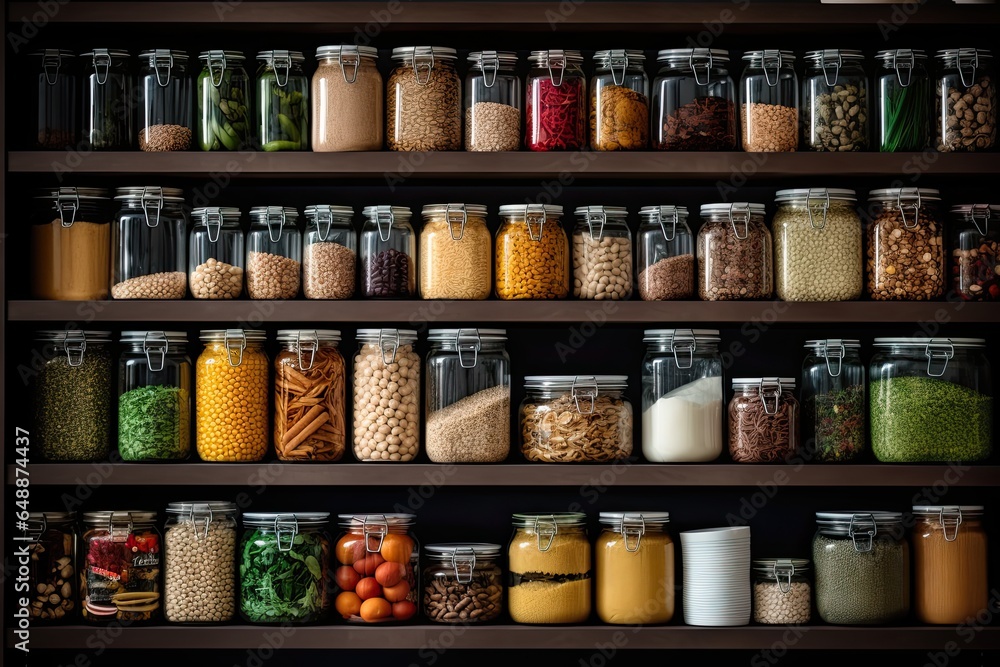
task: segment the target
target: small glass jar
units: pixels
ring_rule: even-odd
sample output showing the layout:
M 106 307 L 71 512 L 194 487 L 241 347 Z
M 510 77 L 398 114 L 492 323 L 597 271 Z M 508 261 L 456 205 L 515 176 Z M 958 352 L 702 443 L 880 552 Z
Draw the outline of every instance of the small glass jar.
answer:
M 799 83 L 794 69 L 795 55 L 790 51 L 768 49 L 746 52 L 741 59 L 747 63 L 740 80 L 742 143 L 745 152 L 793 152 L 797 150 L 799 139 Z
M 239 462 L 261 461 L 267 452 L 269 441 L 268 423 L 269 405 L 268 377 L 270 363 L 263 347 L 267 333 L 259 330 L 232 329 L 228 330 L 202 330 L 199 338 L 205 345 L 196 363 L 196 446 L 199 457 L 204 461 Z
M 386 142 L 389 149 L 395 151 L 454 151 L 462 148 L 462 109 L 461 80 L 455 67 L 456 49 L 428 46 L 394 47 L 391 57 L 395 64 L 387 83 L 386 118 Z
M 529 151 L 575 151 L 584 149 L 587 144 L 587 117 L 586 78 L 582 69 L 583 57 L 578 50 L 543 50 L 533 51 L 529 57 L 530 68 L 527 79 L 525 145 Z
M 338 348 L 340 330 L 279 330 L 277 340 L 283 347 L 274 360 L 274 443 L 277 459 L 284 461 L 338 461 L 344 456 L 346 445 L 346 372 L 344 360 Z
M 131 511 L 92 511 L 83 513 L 84 532 L 81 537 L 81 556 L 80 591 L 81 608 L 84 621 L 94 624 L 116 622 L 130 626 L 155 623 L 160 619 L 162 610 L 162 589 L 161 576 L 162 542 L 160 533 L 156 526 L 157 516 L 155 512 L 129 510 Z
M 302 269 L 302 239 L 298 224 L 298 212 L 294 207 L 271 206 L 256 206 L 250 210 L 251 225 L 246 241 L 246 276 L 247 294 L 252 299 L 276 300 L 295 299 L 299 294 Z
M 646 350 L 642 367 L 642 453 L 647 461 L 655 463 L 706 462 L 715 460 L 722 453 L 723 397 L 722 362 L 718 347 L 720 339 L 718 330 L 700 329 L 653 329 L 645 331 Z
M 362 227 L 360 241 L 361 278 L 363 285 L 363 297 L 370 298 L 405 299 L 416 295 L 416 235 L 410 222 L 411 212 L 407 207 L 379 205 L 364 207 L 365 222 Z
M 750 378 L 733 378 L 732 383 L 734 395 L 729 404 L 729 450 L 733 460 L 739 463 L 786 463 L 798 449 L 798 431 L 799 405 L 795 395 L 795 378 L 763 377 Z
M 82 138 L 89 149 L 96 150 L 126 151 L 134 148 L 136 136 L 134 129 L 135 98 L 137 94 L 134 76 L 131 70 L 128 51 L 101 48 L 80 54 L 84 61 L 85 75 L 82 104 L 83 114 Z
M 256 84 L 257 92 L 255 111 L 257 115 L 257 138 L 263 150 L 268 152 L 285 151 L 305 151 L 310 149 L 309 110 L 309 96 L 310 82 L 303 70 L 304 56 L 300 51 L 277 50 L 260 51 L 256 57 L 259 62 Z
M 377 151 L 383 148 L 384 126 L 384 83 L 377 67 L 378 52 L 374 47 L 350 45 L 320 46 L 316 52 L 317 68 L 311 80 L 312 112 L 312 147 L 315 152 Z
M 252 95 L 250 79 L 244 67 L 245 55 L 239 51 L 210 50 L 201 52 L 198 59 L 204 64 L 197 78 L 197 131 L 199 146 L 202 151 L 230 151 L 249 150 L 252 140 L 252 115 L 250 110 Z
M 240 547 L 240 616 L 245 622 L 257 624 L 282 624 L 299 625 L 325 622 L 330 615 L 331 553 L 332 540 L 328 529 L 329 513 L 268 512 L 242 514 L 243 532 Z
M 25 551 L 30 554 L 26 579 L 22 571 L 18 573 L 18 582 L 25 582 L 27 596 L 30 601 L 30 622 L 42 624 L 63 624 L 77 619 L 78 581 L 76 569 L 76 555 L 77 533 L 75 524 L 76 516 L 75 512 L 28 512 L 26 536 L 27 540 Z
M 992 79 L 992 53 L 988 50 L 972 48 L 939 50 L 936 55 L 938 66 L 935 89 L 936 93 L 936 149 L 942 152 L 968 152 L 992 150 L 996 145 L 997 123 L 997 102 L 996 84 Z
M 951 244 L 952 252 L 951 264 L 952 286 L 955 293 L 962 299 L 968 301 L 1000 301 L 1000 205 L 980 204 L 952 206 Z M 998 218 L 991 227 L 990 223 L 993 216 Z
M 895 463 L 937 462 L 942 463 L 984 461 L 992 454 L 993 397 L 991 367 L 985 352 L 986 340 L 979 338 L 915 338 L 875 338 L 870 370 L 870 416 L 872 449 L 879 462 Z
M 521 146 L 521 117 L 523 94 L 521 81 L 515 71 L 518 61 L 517 53 L 502 51 L 477 51 L 469 54 L 468 59 L 470 65 L 465 81 L 464 93 L 465 99 L 465 150 L 472 152 L 491 152 L 518 151 Z
M 34 199 L 34 211 L 31 228 L 31 294 L 34 299 L 85 301 L 106 299 L 108 295 L 110 258 L 110 199 L 108 190 L 97 188 L 57 187 L 37 190 Z
M 809 559 L 787 559 L 770 558 L 766 559 L 753 559 L 752 564 L 753 590 L 753 622 L 768 625 L 804 625 L 810 623 L 812 604 L 812 588 L 808 575 L 810 564 Z
M 863 67 L 864 56 L 860 50 L 829 49 L 806 52 L 807 66 L 803 79 L 802 100 L 802 121 L 803 147 L 808 150 L 832 152 L 848 152 L 865 151 L 868 147 L 868 118 L 867 77 Z
M 187 217 L 182 207 L 184 203 L 182 189 L 153 186 L 117 188 L 115 199 L 121 205 L 115 216 L 111 242 L 112 262 L 111 293 L 112 299 L 183 299 L 187 294 Z
M 387 623 L 408 621 L 417 614 L 420 596 L 419 581 L 419 545 L 412 531 L 415 515 L 400 513 L 384 514 L 339 514 L 341 532 L 334 551 L 335 578 L 337 589 L 335 608 L 342 618 L 353 623 Z
M 497 544 L 479 543 L 449 543 L 424 546 L 423 593 L 423 613 L 429 621 L 440 623 L 465 624 L 479 624 L 496 620 L 502 612 L 504 587 L 499 561 L 501 546 Z
M 595 543 L 596 610 L 601 622 L 619 625 L 653 625 L 670 623 L 675 610 L 675 556 L 674 543 L 667 529 L 670 518 L 668 512 L 600 512 L 601 532 Z
M 191 149 L 194 124 L 193 120 L 193 82 L 186 72 L 188 56 L 184 51 L 166 49 L 153 49 L 140 52 L 140 63 L 138 105 L 140 110 L 138 143 L 140 150 L 148 152 L 162 152 L 185 151 Z
M 595 72 L 590 85 L 590 126 L 591 148 L 596 151 L 643 150 L 649 146 L 649 80 L 644 69 L 645 56 L 641 50 L 614 49 L 598 51 L 594 54 Z
M 476 204 L 449 203 L 425 205 L 422 210 L 423 222 L 419 245 L 419 284 L 420 294 L 423 299 L 479 300 L 487 299 L 491 292 L 491 235 L 486 223 L 487 206 Z
M 873 300 L 906 300 L 925 301 L 940 297 L 944 293 L 945 275 L 945 254 L 943 234 L 943 217 L 939 209 L 940 193 L 934 189 L 908 187 L 874 190 L 868 194 L 874 217 L 868 226 L 867 263 L 869 294 Z
M 498 298 L 504 300 L 535 299 L 560 299 L 568 296 L 570 283 L 570 252 L 568 239 L 561 222 L 562 206 L 534 204 L 514 204 L 500 206 L 501 224 L 496 234 L 495 253 L 495 293 Z
M 860 344 L 858 340 L 825 339 L 807 341 L 805 347 L 808 351 L 803 362 L 800 401 L 803 421 L 802 434 L 805 460 L 824 463 L 846 462 L 855 461 L 863 455 L 866 447 L 866 387 L 865 368 L 860 359 Z
M 912 510 L 916 521 L 913 531 L 914 606 L 917 617 L 921 623 L 941 625 L 959 625 L 979 615 L 989 604 L 987 536 L 982 523 L 983 506 L 964 505 L 960 506 L 913 506 Z
M 520 407 L 521 452 L 528 461 L 550 463 L 573 462 L 607 462 L 626 459 L 632 454 L 633 413 L 631 403 L 624 395 L 627 386 L 627 376 L 526 376 L 524 382 L 526 395 Z
M 224 623 L 234 619 L 236 612 L 237 586 L 237 507 L 235 503 L 210 501 L 172 502 L 167 505 L 164 532 L 164 619 L 173 623 Z
M 710 301 L 768 299 L 773 292 L 772 255 L 772 236 L 765 223 L 765 205 L 741 202 L 706 204 L 701 205 L 701 215 L 704 221 L 698 233 L 698 289 L 700 299 Z
M 75 147 L 77 140 L 79 82 L 75 67 L 75 54 L 71 51 L 59 49 L 45 49 L 32 53 L 35 85 L 31 111 L 33 122 L 31 129 L 35 131 L 35 137 L 31 142 L 35 149 L 52 150 L 69 150 Z
M 513 514 L 513 535 L 508 547 L 508 611 L 514 623 L 539 624 L 566 624 L 581 623 L 587 620 L 591 611 L 591 585 L 592 567 L 591 546 L 586 534 L 586 515 L 582 513 L 559 513 L 555 514 Z
M 240 297 L 243 291 L 245 257 L 244 244 L 244 234 L 241 227 L 241 213 L 238 208 L 228 207 L 195 208 L 191 214 L 193 222 L 189 244 L 189 267 L 188 282 L 191 294 L 195 299 L 235 299 Z
M 429 459 L 436 463 L 492 463 L 504 461 L 508 456 L 510 448 L 511 383 L 510 360 L 505 348 L 506 330 L 465 328 L 460 329 L 430 329 L 428 337 L 430 347 L 426 361 L 426 413 L 425 446 Z
M 572 237 L 573 279 L 573 296 L 580 299 L 607 300 L 627 300 L 631 297 L 633 268 L 632 239 L 627 223 L 627 210 L 623 207 L 597 206 L 584 206 L 576 209 L 577 222 Z
M 653 84 L 652 133 L 654 149 L 674 151 L 733 151 L 738 145 L 734 83 L 728 72 L 729 52 L 719 49 L 693 48 L 659 50 L 657 60 L 662 65 Z
M 417 331 L 402 329 L 359 329 L 357 333 L 358 349 L 354 361 L 353 452 L 358 461 L 413 462 L 419 451 L 420 429 L 420 372 L 421 360 L 414 347 L 417 340 Z M 383 378 L 389 382 L 385 387 L 381 386 Z
M 930 81 L 926 65 L 927 55 L 925 51 L 917 49 L 880 50 L 876 57 L 880 64 L 875 80 L 877 91 L 877 105 L 875 139 L 881 152 L 911 152 L 922 151 L 930 144 L 933 101 Z
M 303 237 L 303 294 L 308 299 L 332 299 L 341 300 L 350 298 L 355 294 L 357 263 L 357 235 L 352 223 L 353 209 L 346 206 L 312 205 L 305 208 L 306 227 Z
M 639 296 L 646 301 L 677 300 L 694 297 L 695 258 L 694 238 L 687 222 L 689 210 L 684 206 L 662 205 L 658 206 L 644 206 L 640 211 L 640 224 L 638 232 L 637 279 Z

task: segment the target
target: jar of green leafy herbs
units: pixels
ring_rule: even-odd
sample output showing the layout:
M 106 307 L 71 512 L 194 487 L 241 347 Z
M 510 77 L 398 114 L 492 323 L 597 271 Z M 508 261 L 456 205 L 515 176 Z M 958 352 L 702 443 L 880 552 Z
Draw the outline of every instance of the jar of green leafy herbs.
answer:
M 261 61 L 257 74 L 257 90 L 256 111 L 258 122 L 259 141 L 264 152 L 309 150 L 310 133 L 308 119 L 310 82 L 303 70 L 304 55 L 299 51 L 274 50 L 258 52 L 257 60 Z
M 160 331 L 124 331 L 120 339 L 125 349 L 120 358 L 119 372 L 118 447 L 123 461 L 156 461 L 184 459 L 189 455 L 191 440 L 191 409 L 192 363 L 186 352 L 187 336 L 184 332 Z
M 802 420 L 802 440 L 805 460 L 812 462 L 845 462 L 857 460 L 864 450 L 866 440 L 865 417 L 865 370 L 860 358 L 860 344 L 858 340 L 827 339 L 806 341 L 805 347 L 808 351 L 803 363 L 800 399 Z
M 329 513 L 244 513 L 243 518 L 244 533 L 240 549 L 239 578 L 241 583 L 240 616 L 249 623 L 275 624 L 279 623 L 302 624 L 326 620 L 330 605 L 329 584 L 332 580 L 329 570 L 331 551 L 331 538 L 327 529 Z
M 926 65 L 927 55 L 925 51 L 916 49 L 893 49 L 879 51 L 876 57 L 880 64 L 876 79 L 876 138 L 880 152 L 897 152 L 920 151 L 930 144 L 931 118 L 933 107 L 932 89 Z
M 245 57 L 241 51 L 209 50 L 200 53 L 199 60 L 204 64 L 196 82 L 197 108 L 197 135 L 199 147 L 204 151 L 233 151 L 247 148 L 252 140 L 250 111 L 251 83 L 244 67 Z

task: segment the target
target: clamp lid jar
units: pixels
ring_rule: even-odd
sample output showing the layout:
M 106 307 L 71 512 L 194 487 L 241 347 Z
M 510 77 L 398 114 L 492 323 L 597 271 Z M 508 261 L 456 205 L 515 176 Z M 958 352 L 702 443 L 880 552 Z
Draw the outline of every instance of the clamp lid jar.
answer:
M 591 546 L 585 531 L 586 515 L 581 513 L 513 514 L 514 532 L 508 547 L 509 578 L 508 597 L 509 612 L 514 623 L 551 624 L 581 623 L 587 619 L 591 610 Z
M 754 622 L 765 624 L 776 625 L 807 624 L 811 619 L 812 597 L 812 588 L 809 577 L 811 563 L 808 559 L 788 558 L 765 558 L 752 560 Z
M 661 67 L 654 81 L 651 117 L 653 127 L 652 136 L 654 147 L 659 150 L 688 151 L 732 151 L 738 146 L 734 83 L 728 72 L 729 55 L 726 50 L 701 48 L 681 48 L 658 51 L 657 61 Z
M 412 215 L 409 208 L 397 206 L 380 205 L 364 207 L 363 212 L 365 218 L 360 237 L 360 247 L 362 295 L 367 298 L 407 299 L 416 295 L 417 258 L 416 235 L 410 221 Z
M 734 461 L 744 463 L 778 463 L 787 461 L 796 451 L 798 446 L 798 435 L 799 404 L 795 396 L 796 379 L 784 377 L 753 377 L 749 378 L 733 378 L 732 383 L 734 394 L 729 405 L 729 450 Z
M 626 49 L 598 50 L 594 56 L 595 70 L 590 86 L 590 122 L 591 146 L 594 151 L 643 150 L 649 146 L 649 80 L 644 69 L 645 56 L 641 50 Z
M 302 251 L 301 233 L 298 224 L 298 212 L 294 207 L 280 206 L 257 206 L 250 209 L 251 226 L 246 241 L 246 276 L 247 294 L 252 299 L 271 299 L 276 300 L 293 299 L 298 295 L 301 281 Z
M 310 205 L 304 209 L 306 224 L 303 236 L 303 294 L 308 299 L 349 299 L 355 294 L 357 263 L 357 234 L 353 225 L 354 210 L 349 206 L 326 205 Z
M 139 110 L 139 149 L 148 152 L 162 152 L 185 151 L 191 149 L 194 126 L 193 111 L 193 81 L 186 71 L 189 58 L 185 51 L 171 49 L 149 49 L 138 54 L 140 62 L 138 102 Z
M 803 421 L 802 434 L 807 460 L 822 462 L 843 462 L 855 460 L 863 454 L 866 448 L 867 431 L 866 424 L 866 387 L 865 367 L 860 358 L 860 341 L 846 339 L 808 340 L 804 346 L 807 351 L 802 368 L 802 386 L 800 396 Z
M 704 204 L 699 208 L 704 222 L 699 230 L 697 240 L 699 297 L 703 300 L 737 300 L 770 298 L 773 292 L 772 235 L 765 223 L 765 205 L 757 203 L 736 202 Z
M 693 296 L 695 268 L 694 239 L 687 221 L 689 216 L 687 207 L 672 205 L 645 206 L 640 209 L 640 224 L 637 236 L 638 249 L 636 270 L 639 294 L 643 300 L 650 301 L 686 299 Z
M 77 142 L 77 116 L 79 105 L 78 78 L 74 52 L 62 49 L 44 49 L 28 54 L 38 60 L 34 75 L 34 93 L 31 97 L 31 116 L 33 123 L 30 129 L 34 131 L 32 142 L 36 149 L 49 150 L 72 150 Z
M 518 151 L 521 145 L 521 111 L 523 104 L 522 82 L 516 71 L 518 60 L 516 52 L 502 51 L 475 51 L 468 55 L 469 68 L 465 81 L 465 150 L 470 151 L 487 152 Z
M 952 251 L 951 268 L 953 289 L 963 299 L 969 301 L 1000 301 L 1000 205 L 984 204 L 954 205 L 951 210 L 951 231 Z
M 96 48 L 79 55 L 84 59 L 84 80 L 82 106 L 84 113 L 81 139 L 93 150 L 133 150 L 135 139 L 133 112 L 136 92 L 134 76 L 130 67 L 129 51 L 118 49 Z
M 921 151 L 931 143 L 932 89 L 927 67 L 927 53 L 922 49 L 891 49 L 880 51 L 875 55 L 880 65 L 874 81 L 877 95 L 875 118 L 875 134 L 873 138 L 881 152 L 892 152 Z
M 242 294 L 245 262 L 244 235 L 241 226 L 241 211 L 234 207 L 203 207 L 194 209 L 191 214 L 193 222 L 189 244 L 189 271 L 188 280 L 192 297 L 200 299 L 237 299 Z
M 497 619 L 502 612 L 504 583 L 499 562 L 502 548 L 499 544 L 479 543 L 449 543 L 424 546 L 425 565 L 423 572 L 423 611 L 430 621 L 445 623 L 483 623 Z
M 803 145 L 808 150 L 832 152 L 854 152 L 867 150 L 869 138 L 868 120 L 869 116 L 867 77 L 863 67 L 864 56 L 861 51 L 845 49 L 827 49 L 807 52 L 805 57 L 807 64 L 802 86 L 803 121 L 802 125 Z
M 108 295 L 110 258 L 111 218 L 109 191 L 101 188 L 55 187 L 36 190 L 33 199 L 33 210 L 31 230 L 31 292 L 33 297 L 39 299 L 84 301 L 106 299 Z
M 255 110 L 258 139 L 263 150 L 269 152 L 310 150 L 309 109 L 310 82 L 303 69 L 304 57 L 301 51 L 278 50 L 266 50 L 258 53 L 256 58 L 259 62 L 257 73 Z
M 583 57 L 579 51 L 555 49 L 532 51 L 528 59 L 530 68 L 527 79 L 525 144 L 527 149 L 533 151 L 570 151 L 583 149 L 587 143 L 587 119 L 586 78 L 582 69 Z
M 455 67 L 457 52 L 451 48 L 428 46 L 395 47 L 391 54 L 395 65 L 387 82 L 386 119 L 386 141 L 388 149 L 396 151 L 445 151 L 460 150 L 462 146 L 462 111 L 461 80 Z
M 315 152 L 377 151 L 382 149 L 384 136 L 385 90 L 382 77 L 377 68 L 378 51 L 374 47 L 351 45 L 330 45 L 316 48 L 317 69 L 311 80 L 312 114 L 312 145 Z
M 504 300 L 531 299 L 563 299 L 569 294 L 571 265 L 569 242 L 561 220 L 563 208 L 557 205 L 527 204 L 509 204 L 500 206 L 501 224 L 496 234 L 495 253 L 495 291 L 498 298 Z
M 478 204 L 449 203 L 425 205 L 422 210 L 423 222 L 419 244 L 419 285 L 421 297 L 426 299 L 482 300 L 488 298 L 491 290 L 491 235 L 486 223 L 487 206 Z
M 793 152 L 797 149 L 799 140 L 799 83 L 794 69 L 795 57 L 792 51 L 772 49 L 745 52 L 742 59 L 746 64 L 740 82 L 741 119 L 743 149 L 748 152 Z
M 996 83 L 993 79 L 993 54 L 988 49 L 966 48 L 940 50 L 936 54 L 938 69 L 935 85 L 937 116 L 934 122 L 936 149 L 942 152 L 970 152 L 991 150 L 996 145 L 997 111 Z

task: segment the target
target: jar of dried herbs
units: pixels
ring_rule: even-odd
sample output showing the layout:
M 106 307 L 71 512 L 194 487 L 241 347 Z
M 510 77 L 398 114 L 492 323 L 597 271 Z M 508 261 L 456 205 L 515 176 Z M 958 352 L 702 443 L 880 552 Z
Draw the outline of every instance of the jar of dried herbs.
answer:
M 244 67 L 245 57 L 241 51 L 212 50 L 201 52 L 198 60 L 204 63 L 197 80 L 197 103 L 198 111 L 197 126 L 198 144 L 202 151 L 235 151 L 249 148 L 252 137 L 252 129 L 250 109 L 251 83 Z
M 1000 205 L 982 204 L 955 205 L 951 210 L 951 272 L 953 289 L 963 299 L 969 301 L 1000 301 Z
M 765 207 L 762 203 L 705 203 L 700 210 L 704 221 L 697 239 L 698 289 L 701 300 L 746 300 L 771 298 L 773 290 L 772 257 L 772 236 L 764 221 Z
M 854 461 L 862 455 L 866 444 L 865 395 L 866 391 L 865 370 L 860 358 L 860 342 L 856 340 L 826 339 L 806 341 L 805 347 L 808 351 L 803 363 L 800 399 L 802 414 L 802 438 L 806 461 L 841 462 Z
M 735 85 L 727 69 L 729 61 L 728 51 L 719 49 L 693 48 L 659 50 L 657 60 L 662 66 L 654 82 L 651 119 L 654 147 L 660 150 L 681 151 L 731 151 L 737 148 L 737 116 L 735 106 Z
M 734 378 L 732 384 L 734 395 L 729 405 L 729 451 L 734 461 L 742 463 L 783 463 L 794 454 L 798 446 L 798 432 L 799 404 L 794 394 L 796 381 L 792 378 L 768 377 Z
M 642 150 L 647 148 L 649 139 L 649 80 L 644 70 L 645 57 L 641 50 L 600 50 L 594 55 L 595 73 L 590 86 L 590 120 L 591 146 L 594 151 Z
M 930 143 L 932 100 L 931 84 L 926 66 L 927 56 L 925 51 L 917 49 L 893 49 L 879 51 L 876 57 L 881 63 L 876 77 L 877 101 L 875 139 L 881 152 L 906 152 L 923 150 Z

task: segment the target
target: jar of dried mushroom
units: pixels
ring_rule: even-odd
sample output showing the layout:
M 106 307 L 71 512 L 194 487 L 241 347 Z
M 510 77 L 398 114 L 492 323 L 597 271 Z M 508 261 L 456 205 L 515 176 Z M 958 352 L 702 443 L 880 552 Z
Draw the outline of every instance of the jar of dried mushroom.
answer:
M 955 292 L 963 299 L 969 301 L 1000 301 L 1000 205 L 980 204 L 952 206 L 951 213 L 952 223 L 951 244 L 952 250 L 951 265 L 952 285 Z
M 81 138 L 90 149 L 119 151 L 132 150 L 135 144 L 134 117 L 136 86 L 134 74 L 131 70 L 130 55 L 128 51 L 119 49 L 96 48 L 80 55 L 84 59 L 85 75 L 82 93 L 83 124 Z
M 857 299 L 862 292 L 862 224 L 856 209 L 856 196 L 853 190 L 827 188 L 779 190 L 776 194 L 777 209 L 772 222 L 777 297 L 786 301 L 841 301 Z
M 802 101 L 803 114 L 802 119 L 803 147 L 809 150 L 835 152 L 865 151 L 868 147 L 868 118 L 867 77 L 863 67 L 864 56 L 860 50 L 829 49 L 806 52 L 807 66 L 803 80 Z
M 257 116 L 257 138 L 263 150 L 268 152 L 309 150 L 309 100 L 310 82 L 303 70 L 304 56 L 300 51 L 278 50 L 267 50 L 258 53 L 257 94 L 255 109 Z
M 996 85 L 993 81 L 992 54 L 990 50 L 971 48 L 939 50 L 936 55 L 939 68 L 935 87 L 936 95 L 936 148 L 943 152 L 969 152 L 991 150 L 995 147 L 997 131 L 997 96 Z
M 645 56 L 641 50 L 614 49 L 598 51 L 594 54 L 595 72 L 590 85 L 590 124 L 591 148 L 596 151 L 633 150 L 643 150 L 649 146 L 649 80 L 644 69 Z
M 77 141 L 77 116 L 79 108 L 79 83 L 75 63 L 75 54 L 71 51 L 59 49 L 43 49 L 32 53 L 34 76 L 34 89 L 29 97 L 32 103 L 31 113 L 33 137 L 31 143 L 36 149 L 67 150 L 74 148 Z
M 798 112 L 799 83 L 794 68 L 795 57 L 792 51 L 770 50 L 752 51 L 745 53 L 742 59 L 746 64 L 740 83 L 742 141 L 743 149 L 748 152 L 795 152 L 799 141 Z
M 245 256 L 243 231 L 241 227 L 241 213 L 237 207 L 204 207 L 194 209 L 191 215 L 193 222 L 189 245 L 189 267 L 188 282 L 192 296 L 197 299 L 235 299 L 240 297 L 243 291 Z
M 31 296 L 38 299 L 81 301 L 106 299 L 108 295 L 110 258 L 110 198 L 107 190 L 96 188 L 57 187 L 37 190 L 35 194 L 31 230 Z
M 274 445 L 278 459 L 286 461 L 337 461 L 343 457 L 346 447 L 346 377 L 345 362 L 338 348 L 341 337 L 339 330 L 279 330 L 276 341 L 284 347 L 274 360 Z
M 753 594 L 753 620 L 757 623 L 769 625 L 781 625 L 808 624 L 811 619 L 812 601 L 812 586 L 809 579 L 810 561 L 806 559 L 767 558 L 752 560 Z
M 669 512 L 600 512 L 601 533 L 595 542 L 596 612 L 601 621 L 611 624 L 626 625 L 651 625 L 670 623 L 675 611 L 675 554 L 674 543 L 667 528 L 670 518 Z
M 569 243 L 561 222 L 563 207 L 556 205 L 528 204 L 513 204 L 500 206 L 501 225 L 497 231 L 495 249 L 495 289 L 497 297 L 504 300 L 531 299 L 559 299 L 568 296 L 570 281 L 570 254 Z
M 631 403 L 624 395 L 627 385 L 627 376 L 610 375 L 606 376 L 526 376 L 524 383 L 526 395 L 520 407 L 521 452 L 527 460 L 535 462 L 603 462 L 627 459 L 632 453 L 633 416 Z
M 877 111 L 874 118 L 876 125 L 873 139 L 881 152 L 899 152 L 922 151 L 930 144 L 931 136 L 932 94 L 931 83 L 926 65 L 927 55 L 925 51 L 917 49 L 891 49 L 878 52 L 876 57 L 880 64 L 875 81 L 877 92 Z
M 579 51 L 558 49 L 533 51 L 528 59 L 531 65 L 527 80 L 525 144 L 529 151 L 571 151 L 583 149 L 587 144 L 587 119 L 586 78 L 582 69 L 583 57 Z
M 77 533 L 75 525 L 76 516 L 75 512 L 29 512 L 27 518 L 25 551 L 30 554 L 26 579 L 21 570 L 18 580 L 28 587 L 23 590 L 18 588 L 30 602 L 31 623 L 65 623 L 77 618 L 77 598 L 76 547 Z
M 523 96 L 521 80 L 516 73 L 518 58 L 516 52 L 496 51 L 477 51 L 469 54 L 468 59 L 470 65 L 465 81 L 465 151 L 489 152 L 518 151 L 521 145 L 521 115 Z
M 802 439 L 806 461 L 826 463 L 856 461 L 866 450 L 866 379 L 865 368 L 860 359 L 860 341 L 847 339 L 822 339 L 806 341 L 805 347 L 808 351 L 803 362 L 800 399 L 802 415 Z
M 640 224 L 637 236 L 638 251 L 637 256 L 637 278 L 639 295 L 643 300 L 652 301 L 687 299 L 694 296 L 695 261 L 694 238 L 688 223 L 688 208 L 681 206 L 669 205 L 643 206 L 640 211 Z
M 377 151 L 382 149 L 384 132 L 384 83 L 377 67 L 378 52 L 375 47 L 351 45 L 320 46 L 316 52 L 317 68 L 311 80 L 312 112 L 312 146 L 314 152 Z
M 139 53 L 140 63 L 138 101 L 139 114 L 138 123 L 138 146 L 144 152 L 159 152 L 185 151 L 191 149 L 194 125 L 193 118 L 193 81 L 186 71 L 189 56 L 184 51 L 167 49 L 151 49 Z
M 299 293 L 301 278 L 302 241 L 298 225 L 298 211 L 293 207 L 271 206 L 256 206 L 250 210 L 251 223 L 246 245 L 246 276 L 247 294 L 252 299 L 295 299 Z
M 734 461 L 741 463 L 783 463 L 795 453 L 798 447 L 798 434 L 799 404 L 795 396 L 795 380 L 791 378 L 767 377 L 733 378 L 732 383 L 734 395 L 730 402 L 728 411 L 729 431 L 729 451 Z
M 197 130 L 199 148 L 204 151 L 229 151 L 250 150 L 253 133 L 252 118 L 250 111 L 250 102 L 253 91 L 249 77 L 244 67 L 245 55 L 239 51 L 210 50 L 201 52 L 198 59 L 204 64 L 197 80 L 197 103 L 198 107 Z
M 944 292 L 945 276 L 945 252 L 943 238 L 943 220 L 939 209 L 940 193 L 934 189 L 907 187 L 875 190 L 869 193 L 869 200 L 874 217 L 868 227 L 867 250 L 867 275 L 869 295 L 874 300 L 930 300 L 941 296 Z
M 582 623 L 588 619 L 591 609 L 591 589 L 592 567 L 591 546 L 586 534 L 586 515 L 582 513 L 558 513 L 554 514 L 514 514 L 512 520 L 514 532 L 508 547 L 508 610 L 514 623 L 541 624 L 559 624 Z
M 355 294 L 357 263 L 357 235 L 352 222 L 354 212 L 351 207 L 331 205 L 312 205 L 305 208 L 306 227 L 303 237 L 303 294 L 308 299 L 349 299 Z
M 487 299 L 491 291 L 491 235 L 486 223 L 486 206 L 475 204 L 450 203 L 425 205 L 422 210 L 423 224 L 419 244 L 419 286 L 421 298 L 428 299 L 479 300 Z
M 112 262 L 111 293 L 112 299 L 183 299 L 187 294 L 187 217 L 182 207 L 184 203 L 182 189 L 153 186 L 117 188 L 115 199 L 121 205 L 115 216 L 111 242 Z
M 360 237 L 360 249 L 362 296 L 369 298 L 404 299 L 416 296 L 416 235 L 410 222 L 411 212 L 409 208 L 397 206 L 378 205 L 365 207 L 363 211 L 365 218 Z
M 357 336 L 359 346 L 354 361 L 353 452 L 358 461 L 378 461 L 407 462 L 415 459 L 419 450 L 420 426 L 420 358 L 414 347 L 417 340 L 417 332 L 413 330 L 381 329 L 358 329 Z
M 627 223 L 627 210 L 623 207 L 597 206 L 585 206 L 576 209 L 577 223 L 574 229 L 572 239 L 573 275 L 573 297 L 583 299 L 606 300 L 628 300 L 632 293 L 632 238 Z
M 773 287 L 772 264 L 772 236 L 764 222 L 765 208 L 763 204 L 740 202 L 703 204 L 700 209 L 703 222 L 698 234 L 698 289 L 700 298 L 707 301 L 765 299 L 772 297 Z
M 423 612 L 430 621 L 441 623 L 479 624 L 495 620 L 501 615 L 503 607 L 504 584 L 499 563 L 501 548 L 499 544 L 477 543 L 428 544 L 424 548 L 425 566 L 423 570 Z
M 477 463 L 505 461 L 510 450 L 510 359 L 505 348 L 506 330 L 463 328 L 459 329 L 430 329 L 428 337 L 430 345 L 426 362 L 426 412 L 425 445 L 429 460 L 438 463 L 472 462 Z
M 456 49 L 429 46 L 395 47 L 391 53 L 395 66 L 387 82 L 386 119 L 386 139 L 388 149 L 396 151 L 447 151 L 460 150 L 462 146 L 462 110 L 461 81 L 455 67 Z
M 164 619 L 174 623 L 221 623 L 233 620 L 236 612 L 237 570 L 237 505 L 231 502 L 196 501 L 192 502 L 170 502 L 166 508 L 167 517 L 164 529 Z
M 653 144 L 656 149 L 676 151 L 733 151 L 738 146 L 734 83 L 728 72 L 729 55 L 726 50 L 702 48 L 678 48 L 658 51 L 657 59 L 661 67 L 654 82 L 651 118 Z

